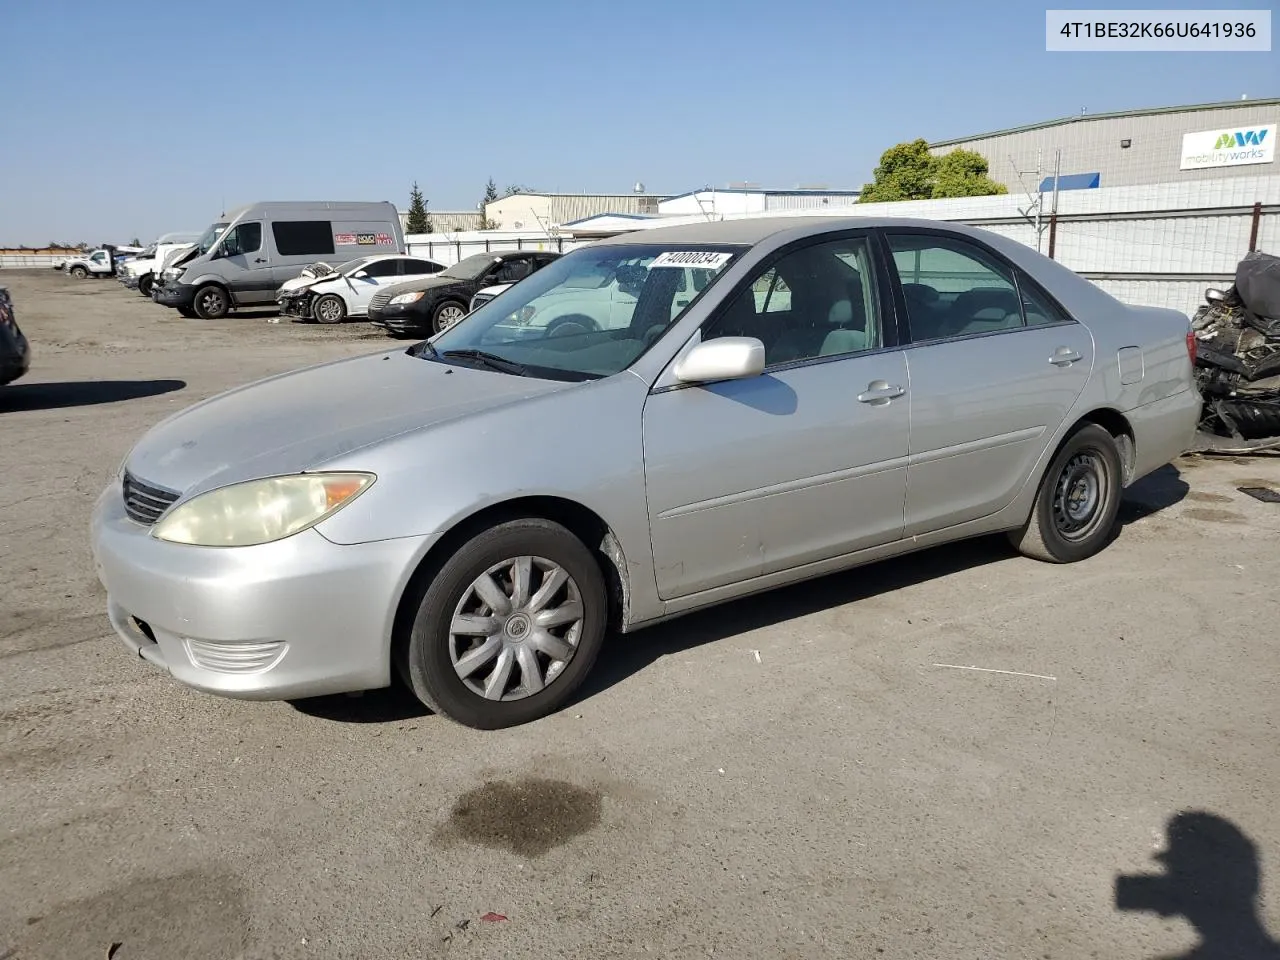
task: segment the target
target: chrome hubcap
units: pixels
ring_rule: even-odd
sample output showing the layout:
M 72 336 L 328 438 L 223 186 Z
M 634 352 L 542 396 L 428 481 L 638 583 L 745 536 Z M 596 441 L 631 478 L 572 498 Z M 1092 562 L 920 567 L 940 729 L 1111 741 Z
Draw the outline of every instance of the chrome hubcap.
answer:
M 1107 496 L 1109 479 L 1105 462 L 1094 451 L 1079 451 L 1064 466 L 1056 485 L 1053 506 L 1055 526 L 1064 539 L 1077 540 L 1085 538 L 1095 530 L 1102 517 L 1102 506 Z
M 562 567 L 544 558 L 525 556 L 505 560 L 485 571 L 469 585 L 455 609 L 449 629 L 449 653 L 458 678 L 473 692 L 489 700 L 518 700 L 538 693 L 557 678 L 576 654 L 582 630 L 584 611 L 579 586 Z
M 439 316 L 439 324 L 441 330 L 445 330 L 451 327 L 461 320 L 465 314 L 461 309 L 455 306 L 450 306 L 443 309 Z

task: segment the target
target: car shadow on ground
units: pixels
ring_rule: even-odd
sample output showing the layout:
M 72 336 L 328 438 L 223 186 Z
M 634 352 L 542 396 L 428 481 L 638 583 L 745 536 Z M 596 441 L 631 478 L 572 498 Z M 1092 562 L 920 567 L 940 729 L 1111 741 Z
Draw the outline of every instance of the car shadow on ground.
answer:
M 55 409 L 111 403 L 145 398 L 181 390 L 187 386 L 185 381 L 177 379 L 156 380 L 109 380 L 15 383 L 0 388 L 0 413 L 23 410 Z
M 584 701 L 637 674 L 660 658 L 727 638 L 995 562 L 1017 560 L 1017 556 L 1002 534 L 956 542 L 780 588 L 729 602 L 626 636 L 610 634 L 593 669 L 569 705 Z M 401 721 L 430 714 L 398 680 L 392 687 L 351 696 L 342 695 L 291 701 L 294 708 L 308 715 L 346 723 L 375 723 Z M 1125 490 L 1116 529 L 1148 517 L 1181 501 L 1190 490 L 1175 466 L 1167 464 Z

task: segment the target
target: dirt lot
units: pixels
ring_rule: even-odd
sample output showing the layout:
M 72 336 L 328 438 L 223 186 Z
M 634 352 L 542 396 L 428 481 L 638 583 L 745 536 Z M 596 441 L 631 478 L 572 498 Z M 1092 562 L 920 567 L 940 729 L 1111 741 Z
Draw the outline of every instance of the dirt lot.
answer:
M 301 364 L 378 349 L 387 341 L 359 322 L 332 329 L 247 317 L 188 322 L 110 282 L 4 272 L 35 353 L 33 372 L 0 395 L 0 959 L 97 958 L 140 958 L 723 957 L 1137 958 L 1187 952 L 1200 934 L 1225 958 L 1273 956 L 1241 940 L 1253 915 L 1280 935 L 1280 753 L 1280 588 L 1280 508 L 1236 492 L 1250 482 L 1280 486 L 1280 460 L 1182 460 L 1129 491 L 1120 539 L 1093 561 L 1061 568 L 1013 557 L 1000 540 L 957 545 L 774 593 L 610 642 L 586 694 L 566 712 L 520 729 L 483 734 L 434 718 L 393 692 L 293 704 L 236 702 L 188 691 L 134 657 L 110 633 L 86 542 L 90 505 L 136 438 L 159 418 L 226 387 Z M 1154 859 L 1171 818 L 1188 810 L 1214 815 L 1175 837 L 1167 880 L 1115 902 L 1118 875 L 1164 870 Z M 1251 902 L 1255 869 L 1269 898 Z M 1140 901 L 1172 915 L 1127 909 Z

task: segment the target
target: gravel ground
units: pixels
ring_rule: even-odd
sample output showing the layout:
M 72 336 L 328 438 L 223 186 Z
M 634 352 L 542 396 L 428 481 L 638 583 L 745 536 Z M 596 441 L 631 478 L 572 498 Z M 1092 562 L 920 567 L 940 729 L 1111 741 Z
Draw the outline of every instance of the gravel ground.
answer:
M 111 282 L 4 271 L 34 352 L 32 373 L 0 394 L 0 959 L 97 958 L 149 958 L 660 957 L 809 958 L 1136 958 L 1187 952 L 1198 939 L 1235 960 L 1275 955 L 1228 939 L 1248 930 L 1250 911 L 1280 935 L 1280 840 L 1279 671 L 1280 507 L 1236 492 L 1252 482 L 1280 486 L 1280 459 L 1181 459 L 1128 492 L 1120 539 L 1089 562 L 1057 568 L 1013 556 L 1000 541 L 974 541 L 822 579 L 611 640 L 582 699 L 562 713 L 519 729 L 483 734 L 437 719 L 394 691 L 289 704 L 236 702 L 188 691 L 134 657 L 111 635 L 86 541 L 91 503 L 136 438 L 157 419 L 226 387 L 300 365 L 379 349 L 387 340 L 360 322 L 331 329 L 242 315 L 217 322 L 186 321 Z M 1117 876 L 1146 871 L 1165 878 L 1133 895 L 1169 916 L 1116 904 Z M 1192 832 L 1175 832 L 1169 875 L 1156 860 L 1171 818 L 1188 810 L 1213 814 Z M 1251 869 L 1262 869 L 1261 892 L 1252 904 Z

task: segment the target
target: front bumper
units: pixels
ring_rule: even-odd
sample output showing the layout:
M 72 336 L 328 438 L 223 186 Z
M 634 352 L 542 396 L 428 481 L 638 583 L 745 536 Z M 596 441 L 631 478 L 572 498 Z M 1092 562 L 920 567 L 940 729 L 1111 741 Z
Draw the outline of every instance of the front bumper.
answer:
M 281 315 L 304 319 L 313 319 L 311 307 L 314 298 L 309 294 L 305 296 L 289 296 L 276 298 Z
M 428 314 L 418 309 L 418 304 L 400 305 L 389 305 L 375 310 L 370 308 L 367 318 L 374 325 L 395 333 L 431 333 L 431 322 Z
M 157 303 L 174 308 L 191 308 L 194 303 L 196 288 L 191 285 L 173 281 L 166 281 L 155 286 L 153 290 L 153 298 Z
M 313 528 L 272 544 L 239 548 L 208 548 L 169 543 L 151 538 L 148 528 L 127 518 L 118 481 L 101 493 L 91 520 L 91 542 L 97 573 L 108 594 L 108 614 L 113 627 L 129 649 L 191 687 L 219 695 L 256 700 L 290 699 L 385 687 L 391 682 L 390 641 L 395 611 L 405 584 L 433 538 L 411 537 L 352 545 L 335 545 Z

